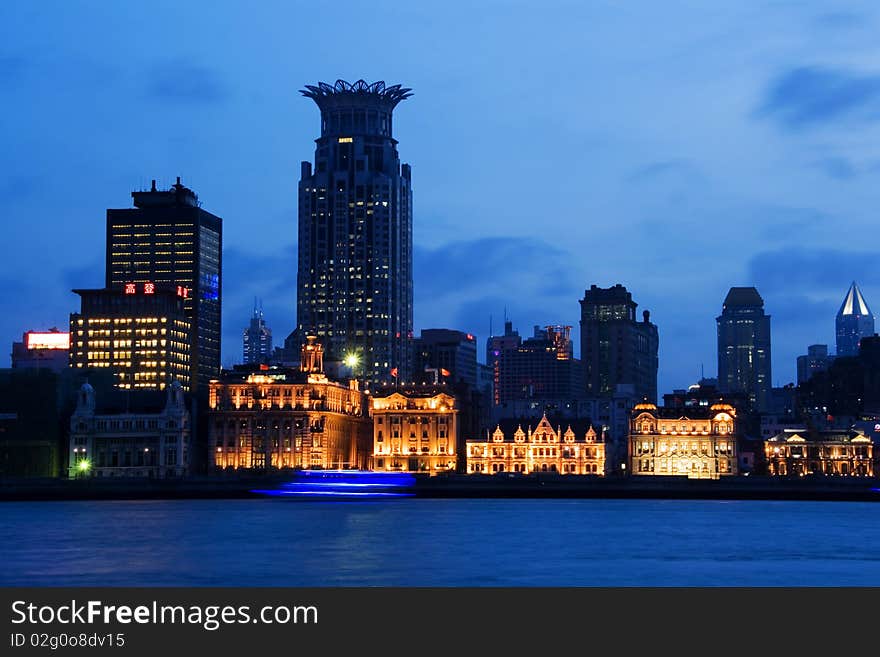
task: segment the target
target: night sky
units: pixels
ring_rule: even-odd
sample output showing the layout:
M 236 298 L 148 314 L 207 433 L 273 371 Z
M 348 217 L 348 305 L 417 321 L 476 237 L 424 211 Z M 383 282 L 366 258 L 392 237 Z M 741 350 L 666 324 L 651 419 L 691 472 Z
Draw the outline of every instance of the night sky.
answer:
M 538 324 L 579 322 L 579 300 L 588 285 L 625 284 L 660 327 L 660 393 L 717 372 L 715 319 L 730 285 L 756 285 L 772 317 L 773 383 L 784 384 L 795 378 L 795 357 L 813 343 L 834 343 L 834 316 L 852 279 L 859 281 L 869 305 L 880 308 L 880 280 L 875 247 L 880 150 L 880 13 L 875 2 L 602 2 L 284 3 L 102 2 L 3 3 L 0 9 L 0 83 L 4 91 L 0 137 L 0 210 L 5 238 L 0 270 L 0 338 L 8 349 L 24 330 L 66 325 L 79 300 L 70 288 L 103 286 L 105 209 L 131 206 L 130 192 L 157 179 L 166 188 L 178 175 L 199 194 L 204 208 L 224 218 L 223 365 L 240 361 L 242 332 L 258 295 L 278 344 L 295 325 L 296 188 L 301 160 L 311 160 L 319 130 L 319 109 L 297 92 L 305 84 L 363 79 L 413 87 L 414 95 L 395 110 L 395 129 L 401 159 L 414 167 L 415 328 L 462 328 L 479 336 L 481 357 L 491 315 L 499 332 L 505 307 L 516 328 L 526 335 Z

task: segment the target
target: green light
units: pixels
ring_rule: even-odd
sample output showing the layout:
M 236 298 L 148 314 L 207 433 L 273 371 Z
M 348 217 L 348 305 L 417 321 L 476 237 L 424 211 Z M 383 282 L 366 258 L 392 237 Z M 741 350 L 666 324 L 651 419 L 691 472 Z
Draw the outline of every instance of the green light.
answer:
M 359 363 L 359 356 L 355 353 L 348 353 L 344 358 L 344 362 L 346 366 L 352 368 L 356 367 Z
M 77 462 L 77 468 L 80 472 L 85 473 L 89 471 L 91 467 L 91 462 L 87 459 L 83 459 Z

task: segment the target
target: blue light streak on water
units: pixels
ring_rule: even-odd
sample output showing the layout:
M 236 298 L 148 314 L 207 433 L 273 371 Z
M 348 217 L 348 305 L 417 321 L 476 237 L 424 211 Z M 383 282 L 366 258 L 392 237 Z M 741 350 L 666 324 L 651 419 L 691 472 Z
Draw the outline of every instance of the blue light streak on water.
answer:
M 283 483 L 278 489 L 252 489 L 251 493 L 273 497 L 297 496 L 324 497 L 356 497 L 360 499 L 369 498 L 407 497 L 413 495 L 412 489 L 415 483 L 415 477 L 406 473 L 379 473 L 360 471 L 332 470 L 306 471 L 297 473 L 295 481 Z

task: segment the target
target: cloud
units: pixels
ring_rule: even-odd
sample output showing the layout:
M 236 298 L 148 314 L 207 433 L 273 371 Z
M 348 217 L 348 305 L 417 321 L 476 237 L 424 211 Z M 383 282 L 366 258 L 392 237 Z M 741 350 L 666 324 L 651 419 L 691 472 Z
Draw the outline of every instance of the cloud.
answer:
M 495 332 L 503 330 L 503 317 L 505 310 L 516 328 L 524 335 L 531 335 L 531 327 L 536 324 L 562 323 L 576 325 L 580 313 L 577 299 L 583 292 L 583 281 L 577 280 L 577 256 L 561 247 L 537 238 L 521 237 L 494 237 L 452 242 L 436 247 L 416 246 L 414 255 L 415 269 L 415 329 L 440 327 L 464 330 L 483 338 L 488 334 L 489 318 L 493 316 Z
M 210 104 L 224 101 L 230 96 L 226 86 L 213 69 L 196 64 L 179 60 L 154 66 L 148 74 L 147 93 L 149 97 L 161 101 L 182 104 Z
M 758 116 L 773 119 L 786 129 L 797 130 L 834 122 L 853 119 L 872 120 L 880 117 L 880 75 L 860 74 L 844 70 L 811 66 L 794 68 L 781 74 L 772 81 L 765 92 L 764 98 L 757 112 Z
M 652 182 L 658 180 L 668 183 L 670 179 L 703 179 L 704 175 L 695 164 L 686 159 L 676 158 L 667 160 L 652 162 L 642 166 L 638 167 L 625 176 L 625 182 L 634 183 Z
M 847 159 L 842 157 L 825 157 L 815 162 L 816 167 L 830 177 L 836 180 L 850 180 L 856 177 L 857 173 L 856 169 L 852 163 Z
M 794 296 L 803 295 L 812 298 L 830 297 L 842 300 L 850 283 L 854 280 L 865 286 L 880 286 L 880 270 L 870 265 L 876 258 L 874 252 L 836 249 L 788 247 L 760 253 L 751 258 L 747 268 L 749 280 L 755 281 L 762 293 Z
M 864 27 L 868 22 L 868 17 L 864 14 L 853 11 L 834 11 L 819 15 L 813 21 L 815 25 L 821 28 L 834 31 L 847 31 L 855 28 Z

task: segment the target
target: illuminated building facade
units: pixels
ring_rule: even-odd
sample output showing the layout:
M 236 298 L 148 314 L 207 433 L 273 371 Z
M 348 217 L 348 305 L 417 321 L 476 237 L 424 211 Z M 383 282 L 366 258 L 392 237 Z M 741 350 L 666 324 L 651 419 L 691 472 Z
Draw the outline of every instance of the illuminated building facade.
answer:
M 736 411 L 733 406 L 721 403 L 714 404 L 708 408 L 698 407 L 688 408 L 685 415 L 682 408 L 658 409 L 654 404 L 646 402 L 637 405 L 633 408 L 629 442 L 630 474 L 637 476 L 651 475 L 668 476 L 686 476 L 690 478 L 711 479 L 737 474 L 738 468 L 736 437 Z
M 301 351 L 300 369 L 261 366 L 240 368 L 224 372 L 220 379 L 210 382 L 209 393 L 208 430 L 211 464 L 218 469 L 248 469 L 291 468 L 314 469 L 366 469 L 369 461 L 371 433 L 366 397 L 354 380 L 345 385 L 330 380 L 323 374 L 323 349 L 313 336 L 309 336 Z
M 248 328 L 243 331 L 243 364 L 268 364 L 273 356 L 272 334 L 271 329 L 266 325 L 262 309 L 255 306 Z
M 297 304 L 297 329 L 300 336 L 315 335 L 326 347 L 329 361 L 342 361 L 352 352 L 360 357 L 358 376 L 369 383 L 394 380 L 411 382 L 413 321 L 412 216 L 411 170 L 409 164 L 401 164 L 392 130 L 392 113 L 397 104 L 411 95 L 409 89 L 377 83 L 370 85 L 361 80 L 352 85 L 339 79 L 333 87 L 324 83 L 302 89 L 303 95 L 315 101 L 321 112 L 321 136 L 316 140 L 315 163 L 302 162 L 299 189 Z
M 22 342 L 13 342 L 11 358 L 12 369 L 45 369 L 56 372 L 64 371 L 68 366 L 70 339 L 70 334 L 54 328 L 48 331 L 29 331 L 24 333 Z
M 529 422 L 523 428 L 523 421 L 503 421 L 482 440 L 467 440 L 467 470 L 468 474 L 531 473 L 555 473 L 565 475 L 589 475 L 604 476 L 606 471 L 605 440 L 604 433 L 596 431 L 589 421 L 576 420 L 553 422 L 545 415 L 534 426 Z
M 769 474 L 779 476 L 827 475 L 844 476 L 874 476 L 873 441 L 860 430 L 836 430 L 812 431 L 805 428 L 789 428 L 765 441 L 765 454 Z
M 745 393 L 752 411 L 769 412 L 771 405 L 771 341 L 770 316 L 764 313 L 764 302 L 755 287 L 731 287 L 725 299 L 721 315 L 716 318 L 718 345 L 718 388 L 723 393 Z
M 187 474 L 189 466 L 190 434 L 190 416 L 185 404 L 183 387 L 175 381 L 165 390 L 164 403 L 154 403 L 152 409 L 141 395 L 136 402 L 138 408 L 132 408 L 131 401 L 127 399 L 124 406 L 111 409 L 99 407 L 93 387 L 86 383 L 80 389 L 75 410 L 70 421 L 68 472 L 69 478 L 92 477 L 149 477 L 156 478 L 179 477 Z M 161 393 L 156 393 L 154 402 L 164 397 Z
M 191 355 L 190 320 L 186 312 L 184 293 L 179 287 L 165 288 L 151 283 L 122 285 L 119 289 L 74 290 L 81 298 L 81 311 L 70 315 L 70 333 L 71 337 L 70 366 L 74 368 L 111 368 L 118 388 L 140 390 L 163 390 L 173 381 L 179 381 L 185 391 L 189 391 L 196 373 Z
M 646 398 L 654 403 L 657 399 L 657 383 L 659 336 L 657 326 L 650 322 L 650 313 L 644 310 L 641 323 L 635 319 L 637 305 L 632 299 L 632 294 L 623 286 L 619 284 L 607 289 L 592 285 L 581 301 L 581 358 L 585 374 L 586 397 L 612 397 L 618 385 L 633 385 L 638 399 Z
M 874 317 L 866 303 L 860 289 L 854 280 L 847 293 L 836 317 L 836 334 L 837 356 L 857 356 L 859 352 L 859 345 L 862 338 L 874 335 Z
M 455 397 L 442 386 L 426 385 L 413 385 L 376 392 L 372 398 L 373 440 L 372 469 L 376 471 L 424 473 L 435 474 L 455 471 L 459 433 L 459 412 Z
M 116 290 L 128 284 L 165 286 L 185 290 L 184 309 L 192 330 L 190 355 L 195 374 L 191 387 L 204 386 L 220 373 L 220 357 L 222 268 L 222 219 L 201 208 L 197 195 L 178 180 L 168 191 L 158 191 L 154 180 L 149 191 L 132 191 L 133 209 L 107 209 L 106 288 Z

